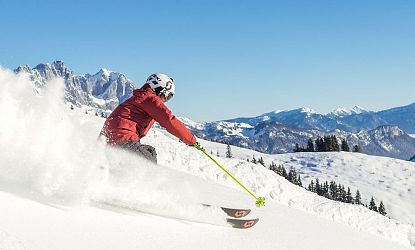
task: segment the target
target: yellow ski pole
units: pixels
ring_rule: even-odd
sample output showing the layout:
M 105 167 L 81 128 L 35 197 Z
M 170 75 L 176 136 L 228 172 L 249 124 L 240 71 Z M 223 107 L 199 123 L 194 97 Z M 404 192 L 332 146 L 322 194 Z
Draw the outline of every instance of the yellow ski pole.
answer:
M 222 166 L 214 159 L 208 154 L 200 144 L 196 142 L 193 146 L 197 148 L 199 150 L 211 160 L 219 167 L 229 176 L 238 184 L 249 194 L 256 200 L 256 206 L 258 207 L 265 206 L 265 197 L 258 197 L 255 195 L 249 190 L 238 180 L 227 170 Z

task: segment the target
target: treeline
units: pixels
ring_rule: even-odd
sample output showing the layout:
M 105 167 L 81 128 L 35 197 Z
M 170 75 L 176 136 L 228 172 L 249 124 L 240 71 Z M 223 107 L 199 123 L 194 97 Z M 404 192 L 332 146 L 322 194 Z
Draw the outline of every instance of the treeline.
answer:
M 297 143 L 296 142 L 293 151 L 296 152 L 325 152 L 340 151 L 350 152 L 350 147 L 347 141 L 344 139 L 341 140 L 341 144 L 339 146 L 339 141 L 335 135 L 331 135 L 329 136 L 319 137 L 314 141 L 311 139 L 308 140 L 307 145 L 308 146 L 302 147 Z M 355 152 L 362 152 L 360 146 L 358 145 L 354 145 L 352 151 Z
M 269 167 L 269 170 L 274 171 L 274 172 L 288 180 L 290 182 L 301 187 L 302 187 L 302 184 L 300 174 L 293 168 L 290 169 L 288 173 L 287 172 L 285 168 L 281 165 L 278 165 L 278 166 L 273 162 L 272 162 Z
M 373 195 L 369 204 L 369 205 L 361 203 L 361 195 L 358 189 L 353 197 L 349 187 L 347 187 L 347 192 L 344 185 L 338 184 L 335 181 L 320 183 L 318 178 L 314 179 L 316 180 L 311 180 L 311 181 L 307 189 L 312 192 L 316 193 L 320 196 L 323 196 L 329 199 L 346 203 L 354 204 L 359 205 L 363 205 L 371 210 L 375 211 L 385 216 L 387 213 L 382 200 L 378 207 L 376 204 Z
M 328 199 L 351 204 L 362 205 L 385 216 L 388 215 L 382 200 L 378 207 L 375 202 L 373 195 L 369 204 L 369 205 L 362 203 L 361 199 L 361 195 L 359 190 L 356 191 L 355 195 L 352 195 L 350 188 L 351 187 L 347 187 L 347 192 L 344 185 L 338 184 L 334 181 L 321 183 L 317 177 L 315 180 L 311 180 L 310 184 L 305 189 L 315 193 Z M 274 172 L 283 177 L 292 183 L 301 187 L 302 187 L 302 183 L 300 175 L 296 170 L 292 168 L 287 172 L 285 168 L 281 165 L 277 165 L 273 162 L 269 165 L 269 170 Z

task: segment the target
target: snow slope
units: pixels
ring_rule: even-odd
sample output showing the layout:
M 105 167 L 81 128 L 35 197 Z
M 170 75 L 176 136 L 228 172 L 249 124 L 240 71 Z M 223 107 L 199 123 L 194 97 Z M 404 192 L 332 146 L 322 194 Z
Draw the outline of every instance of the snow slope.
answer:
M 263 158 L 268 167 L 272 161 L 278 165 L 281 164 L 288 170 L 292 167 L 298 171 L 301 175 L 303 186 L 308 186 L 311 180 L 317 178 L 321 181 L 335 181 L 351 188 L 353 195 L 358 188 L 363 196 L 362 202 L 370 203 L 369 202 L 372 195 L 377 199 L 375 203 L 379 204 L 380 200 L 383 200 L 389 216 L 394 219 L 411 224 L 415 224 L 415 203 L 413 202 L 415 199 L 415 163 L 386 157 L 372 156 L 364 154 L 341 152 L 313 153 L 294 153 L 270 155 L 257 152 L 251 150 L 232 147 L 234 157 L 242 159 L 252 159 L 254 154 L 256 159 Z M 226 151 L 226 145 L 222 145 L 214 143 L 207 143 L 207 150 L 215 154 L 219 151 L 222 156 Z
M 153 165 L 136 156 L 107 147 L 96 137 L 104 121 L 100 118 L 71 110 L 61 102 L 63 83 L 57 80 L 40 98 L 30 89 L 28 80 L 21 76 L 16 76 L 10 72 L 0 70 L 0 117 L 8 117 L 0 120 L 0 249 L 412 249 L 415 245 L 415 230 L 413 226 L 381 216 L 362 207 L 330 201 L 291 184 L 281 177 L 262 167 L 239 159 L 217 159 L 258 195 L 267 196 L 267 207 L 253 210 L 252 216 L 259 216 L 261 220 L 252 230 L 236 230 L 223 226 L 220 213 L 214 209 L 204 209 L 197 205 L 201 202 L 229 206 L 254 206 L 254 201 L 247 195 L 229 178 L 194 148 L 182 144 L 161 130 L 152 130 L 143 142 L 154 145 L 159 153 L 159 166 Z M 115 202 L 144 212 L 136 212 L 102 204 Z M 217 148 L 225 145 L 201 141 L 208 148 Z M 171 218 L 156 216 L 151 213 L 160 214 Z M 244 153 L 243 149 L 238 149 L 236 153 Z

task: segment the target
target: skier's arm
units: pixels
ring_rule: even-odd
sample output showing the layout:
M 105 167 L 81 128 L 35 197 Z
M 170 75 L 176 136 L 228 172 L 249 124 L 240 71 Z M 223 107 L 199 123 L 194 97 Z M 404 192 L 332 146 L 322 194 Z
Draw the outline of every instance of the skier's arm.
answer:
M 177 137 L 186 144 L 191 145 L 195 143 L 196 139 L 194 135 L 186 128 L 184 124 L 177 119 L 161 100 L 157 100 L 158 97 L 149 97 L 141 103 L 141 105 L 144 111 L 155 120 L 170 133 Z

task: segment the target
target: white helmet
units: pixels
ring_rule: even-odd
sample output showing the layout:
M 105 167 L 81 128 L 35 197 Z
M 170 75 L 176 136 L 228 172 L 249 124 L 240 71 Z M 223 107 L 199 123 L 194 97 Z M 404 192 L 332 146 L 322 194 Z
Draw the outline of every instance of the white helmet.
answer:
M 155 73 L 148 77 L 147 81 L 146 82 L 151 88 L 158 96 L 163 97 L 167 100 L 171 99 L 175 93 L 175 86 L 173 80 L 173 79 L 166 75 L 161 73 Z

